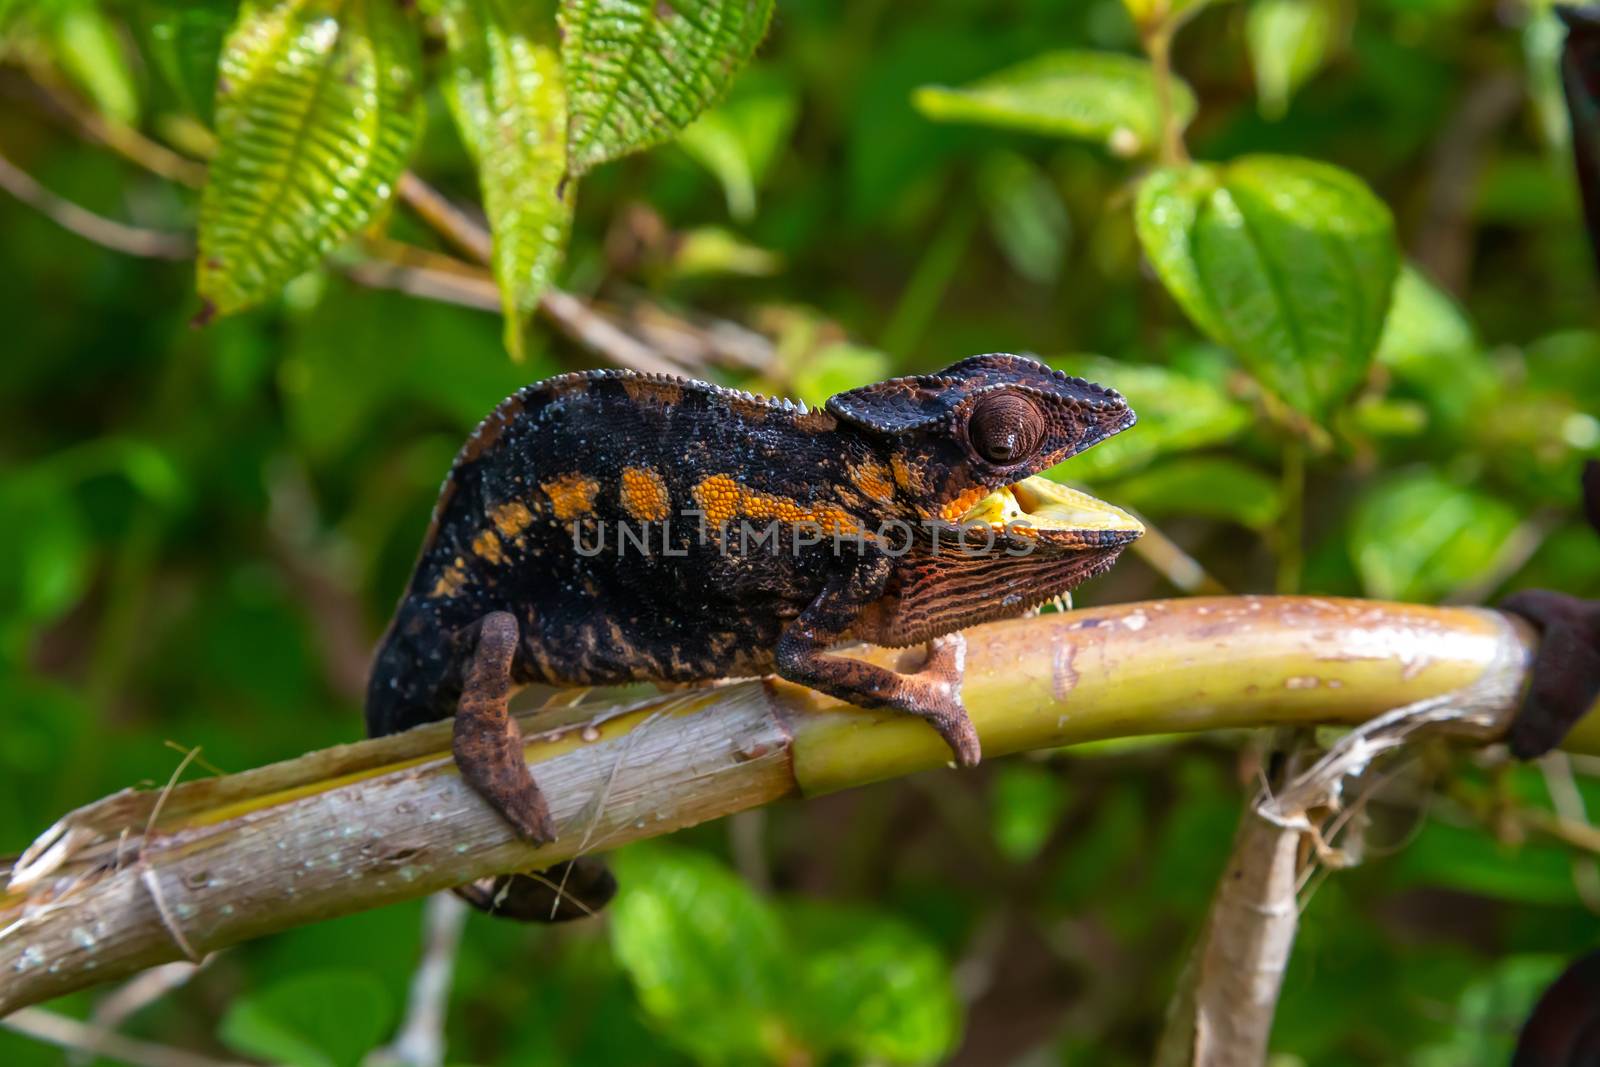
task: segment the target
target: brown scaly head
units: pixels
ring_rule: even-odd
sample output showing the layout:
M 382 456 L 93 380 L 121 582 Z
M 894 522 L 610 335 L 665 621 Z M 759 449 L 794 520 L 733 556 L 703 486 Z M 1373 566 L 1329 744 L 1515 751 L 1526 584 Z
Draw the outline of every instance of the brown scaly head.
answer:
M 1137 519 L 1117 508 L 1037 474 L 1134 424 L 1136 416 L 1120 394 L 1018 355 L 990 354 L 967 358 L 936 374 L 894 379 L 833 396 L 827 411 L 871 437 L 881 453 L 886 452 L 901 505 L 915 518 L 917 537 L 912 549 L 898 558 L 888 591 L 863 617 L 854 635 L 884 645 L 906 645 L 994 618 L 1016 615 L 1062 594 L 1111 565 L 1123 549 L 1144 531 Z M 958 541 L 957 531 L 965 525 L 970 532 Z

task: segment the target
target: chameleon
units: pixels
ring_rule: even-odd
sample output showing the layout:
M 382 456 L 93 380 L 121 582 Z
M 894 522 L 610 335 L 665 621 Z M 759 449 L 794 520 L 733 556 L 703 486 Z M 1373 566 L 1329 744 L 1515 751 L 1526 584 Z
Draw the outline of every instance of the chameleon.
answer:
M 530 843 L 553 841 L 557 827 L 523 757 L 522 737 L 507 707 L 513 689 L 532 683 L 577 687 L 630 682 L 684 683 L 772 674 L 866 708 L 889 708 L 924 720 L 944 739 L 961 767 L 978 764 L 982 748 L 960 697 L 965 627 L 1030 611 L 1108 568 L 1144 527 L 1129 513 L 1039 475 L 1043 471 L 1134 424 L 1135 415 L 1121 394 L 1022 356 L 998 353 L 965 358 L 937 373 L 895 378 L 839 393 L 818 409 L 683 378 L 618 370 L 580 371 L 528 385 L 499 404 L 466 440 L 443 483 L 413 573 L 374 656 L 364 711 L 369 735 L 378 736 L 454 715 L 452 751 L 464 779 Z M 901 674 L 832 650 L 845 642 L 929 649 L 924 666 Z M 503 885 L 460 892 L 474 905 L 523 918 L 544 906 L 537 885 L 527 882 L 520 905 Z M 565 866 L 535 882 L 568 884 L 583 871 Z M 595 875 L 591 896 L 606 897 L 615 886 Z

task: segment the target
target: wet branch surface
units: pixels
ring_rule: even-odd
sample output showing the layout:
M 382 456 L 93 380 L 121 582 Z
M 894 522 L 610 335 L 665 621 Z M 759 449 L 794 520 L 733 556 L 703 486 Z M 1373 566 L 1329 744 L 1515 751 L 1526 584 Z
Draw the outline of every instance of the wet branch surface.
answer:
M 64 817 L 20 860 L 0 901 L 0 1014 L 168 961 L 198 957 L 254 937 L 420 896 L 493 873 L 544 866 L 795 796 L 815 795 L 941 766 L 949 756 L 931 729 L 912 719 L 856 709 L 784 682 L 747 681 L 614 705 L 593 703 L 523 714 L 530 763 L 550 802 L 561 836 L 543 849 L 525 845 L 461 782 L 449 758 L 449 723 L 322 751 L 256 770 L 187 782 L 169 790 L 123 791 Z M 1528 626 L 1494 611 L 1307 597 L 1222 597 L 1146 602 L 1016 620 L 970 629 L 965 697 L 988 757 L 1105 738 L 1281 724 L 1360 724 L 1399 706 L 1430 702 L 1436 728 L 1460 719 L 1467 737 L 1498 736 L 1516 705 L 1535 638 Z M 1590 715 L 1568 742 L 1573 751 L 1600 752 L 1600 716 Z M 921 651 L 862 649 L 859 655 L 908 670 L 916 667 Z

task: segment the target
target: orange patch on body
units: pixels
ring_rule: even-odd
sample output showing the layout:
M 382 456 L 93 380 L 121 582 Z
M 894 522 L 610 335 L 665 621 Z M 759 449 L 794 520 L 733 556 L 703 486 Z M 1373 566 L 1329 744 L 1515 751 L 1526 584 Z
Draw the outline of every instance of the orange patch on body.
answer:
M 895 484 L 901 489 L 910 490 L 914 488 L 914 480 L 912 471 L 901 456 L 896 454 L 890 456 L 890 464 Z
M 541 488 L 551 501 L 555 516 L 564 522 L 592 511 L 594 499 L 599 490 L 598 482 L 582 474 L 572 473 L 541 484 Z
M 965 491 L 948 503 L 942 506 L 939 513 L 940 517 L 951 522 L 957 522 L 980 500 L 988 494 L 988 490 L 980 486 Z
M 620 496 L 622 506 L 631 517 L 641 521 L 658 521 L 666 518 L 670 510 L 670 496 L 664 479 L 655 470 L 639 467 L 629 467 L 622 470 Z
M 492 509 L 489 514 L 489 518 L 502 538 L 510 539 L 519 536 L 533 521 L 533 514 L 522 502 L 512 501 Z
M 730 521 L 739 513 L 743 489 L 731 476 L 719 474 L 704 479 L 693 488 L 692 494 L 696 502 L 705 514 L 708 523 L 719 526 Z
M 854 486 L 870 499 L 883 503 L 891 503 L 895 497 L 895 485 L 891 472 L 882 464 L 869 460 L 849 468 Z
M 500 540 L 492 530 L 484 530 L 475 537 L 471 545 L 473 553 L 491 564 L 498 565 L 505 561 Z
M 793 524 L 805 522 L 815 523 L 824 533 L 859 532 L 859 526 L 847 511 L 833 504 L 807 505 L 788 497 L 760 492 L 741 485 L 730 476 L 718 474 L 703 480 L 692 490 L 695 498 L 710 524 L 721 525 L 740 515 L 753 520 L 775 520 L 781 523 Z
M 436 597 L 458 595 L 465 583 L 466 577 L 464 569 L 464 562 L 461 557 L 457 557 L 454 562 L 445 568 L 436 580 L 430 595 Z

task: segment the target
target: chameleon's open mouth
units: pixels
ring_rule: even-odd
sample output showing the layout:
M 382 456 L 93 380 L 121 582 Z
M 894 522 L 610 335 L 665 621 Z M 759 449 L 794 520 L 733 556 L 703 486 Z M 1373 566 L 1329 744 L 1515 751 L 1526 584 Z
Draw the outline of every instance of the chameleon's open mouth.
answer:
M 1125 544 L 1145 532 L 1143 525 L 1129 513 L 1087 494 L 1036 475 L 995 490 L 984 496 L 962 514 L 959 520 L 962 525 L 986 522 L 997 528 L 1011 524 L 1014 530 L 1032 529 L 1041 533 L 1062 532 L 1102 532 Z

